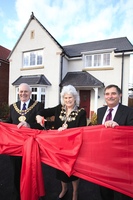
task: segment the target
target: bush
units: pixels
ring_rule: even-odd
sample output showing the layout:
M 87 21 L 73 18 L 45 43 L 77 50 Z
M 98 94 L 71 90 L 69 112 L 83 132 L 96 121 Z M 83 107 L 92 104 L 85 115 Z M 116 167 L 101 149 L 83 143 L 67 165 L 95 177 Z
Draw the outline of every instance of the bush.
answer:
M 9 114 L 9 107 L 7 103 L 3 102 L 4 103 L 0 103 L 0 119 L 4 120 L 8 118 Z
M 94 112 L 91 118 L 91 122 L 90 120 L 89 126 L 92 126 L 97 125 L 97 114 L 95 113 Z

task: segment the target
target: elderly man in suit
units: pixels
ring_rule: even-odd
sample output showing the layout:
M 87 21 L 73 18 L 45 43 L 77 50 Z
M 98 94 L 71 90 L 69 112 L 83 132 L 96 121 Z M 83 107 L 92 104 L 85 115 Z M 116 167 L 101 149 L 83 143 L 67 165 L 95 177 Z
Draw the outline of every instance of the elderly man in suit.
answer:
M 31 93 L 31 89 L 29 85 L 25 83 L 23 83 L 19 85 L 19 101 L 10 105 L 10 110 L 9 117 L 7 121 L 9 123 L 16 124 L 18 128 L 21 128 L 22 126 L 30 128 L 39 129 L 43 129 L 41 125 L 39 125 L 36 121 L 36 116 L 38 111 L 42 109 L 43 109 L 43 104 L 40 102 L 34 101 L 30 98 L 32 91 Z M 13 199 L 14 200 L 20 200 L 20 175 L 21 171 L 22 157 L 16 156 L 10 156 L 12 165 L 13 166 L 14 180 Z
M 116 85 L 109 85 L 105 88 L 104 93 L 104 95 L 107 106 L 102 107 L 97 110 L 97 116 L 98 124 L 104 124 L 106 128 L 107 127 L 124 126 L 133 126 L 133 109 L 119 103 L 122 95 L 121 89 Z M 100 192 L 102 199 L 103 200 L 131 200 L 132 198 L 120 193 L 104 187 L 102 186 L 100 186 Z

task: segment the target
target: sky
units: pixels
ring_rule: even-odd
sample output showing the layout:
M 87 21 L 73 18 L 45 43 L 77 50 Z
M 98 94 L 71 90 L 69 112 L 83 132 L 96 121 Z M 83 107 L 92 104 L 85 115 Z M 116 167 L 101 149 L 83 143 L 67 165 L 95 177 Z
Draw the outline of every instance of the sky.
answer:
M 127 37 L 133 45 L 133 0 L 4 0 L 0 0 L 0 45 L 12 50 L 29 20 L 32 12 L 34 13 L 34 15 L 40 22 L 58 42 L 62 46 L 66 45 L 73 44 L 88 42 L 113 38 L 122 37 Z M 133 80 L 133 63 L 132 67 L 131 79 Z
M 39 20 L 42 24 L 62 46 L 65 45 L 101 40 L 119 37 L 127 37 L 133 45 L 133 0 L 4 0 L 0 0 L 0 45 L 12 50 L 30 18 L 31 13 L 34 12 L 35 17 Z

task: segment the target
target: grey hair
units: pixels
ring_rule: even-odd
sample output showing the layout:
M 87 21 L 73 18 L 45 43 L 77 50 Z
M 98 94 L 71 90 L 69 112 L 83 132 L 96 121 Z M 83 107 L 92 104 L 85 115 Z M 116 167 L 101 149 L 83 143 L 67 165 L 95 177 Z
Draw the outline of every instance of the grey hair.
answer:
M 31 92 L 32 91 L 30 86 L 26 83 L 21 83 L 19 86 L 19 91 L 21 86 L 26 86 L 29 91 Z
M 66 85 L 68 86 L 64 86 L 62 89 L 61 94 L 60 92 L 61 99 L 61 103 L 64 107 L 64 98 L 63 98 L 65 94 L 70 94 L 74 97 L 75 101 L 75 103 L 78 107 L 80 103 L 80 98 L 78 93 L 74 86 L 70 85 Z

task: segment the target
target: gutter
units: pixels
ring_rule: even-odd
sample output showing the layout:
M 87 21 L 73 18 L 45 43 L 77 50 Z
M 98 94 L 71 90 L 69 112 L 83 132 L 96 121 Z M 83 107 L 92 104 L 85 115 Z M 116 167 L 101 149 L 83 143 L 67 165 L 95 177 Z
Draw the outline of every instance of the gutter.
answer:
M 63 75 L 63 57 L 65 56 L 64 52 L 62 52 L 61 57 L 61 64 L 60 77 L 60 83 L 61 83 Z
M 123 74 L 124 70 L 124 51 L 122 54 L 122 67 L 121 80 L 121 89 L 123 95 L 123 80 L 124 72 Z M 122 102 L 122 95 L 121 97 L 121 104 Z
M 61 53 L 61 61 L 60 61 L 60 84 L 62 80 L 62 77 L 63 77 L 63 58 L 65 56 L 65 53 L 63 52 Z M 60 92 L 61 92 L 61 87 L 60 87 Z M 60 99 L 60 96 L 59 96 L 59 99 Z M 60 103 L 60 100 L 59 100 L 59 103 Z M 59 94 L 60 95 L 60 94 Z

